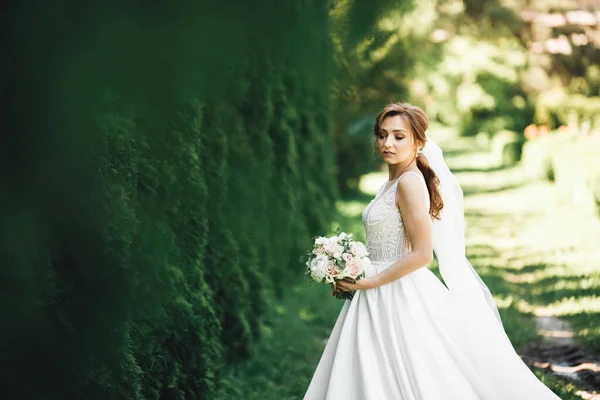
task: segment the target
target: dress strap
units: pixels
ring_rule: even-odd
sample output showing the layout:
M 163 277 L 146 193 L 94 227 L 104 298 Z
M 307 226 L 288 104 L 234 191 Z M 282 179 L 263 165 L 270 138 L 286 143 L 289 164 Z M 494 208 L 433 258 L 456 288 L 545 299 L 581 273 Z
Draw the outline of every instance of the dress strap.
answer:
M 397 178 L 388 186 L 387 187 L 387 182 L 382 185 L 379 189 L 375 197 L 377 198 L 386 193 L 394 186 L 398 184 L 399 180 L 404 176 L 409 173 L 413 173 L 413 174 L 417 175 L 424 184 L 425 189 L 427 192 L 427 188 L 423 177 L 418 173 L 414 171 L 410 170 L 404 172 Z
M 416 175 L 423 180 L 423 178 L 421 174 L 416 172 L 417 171 L 409 170 L 407 171 L 405 171 L 398 179 L 398 180 L 402 178 L 404 176 L 409 173 L 415 174 Z
M 398 181 L 404 176 L 409 173 L 411 173 L 418 176 L 423 185 L 422 185 L 426 194 L 426 197 L 428 203 L 430 201 L 429 196 L 429 191 L 427 187 L 427 184 L 424 177 L 423 177 L 421 173 L 415 172 L 417 171 L 407 170 L 409 171 L 405 171 L 397 180 Z

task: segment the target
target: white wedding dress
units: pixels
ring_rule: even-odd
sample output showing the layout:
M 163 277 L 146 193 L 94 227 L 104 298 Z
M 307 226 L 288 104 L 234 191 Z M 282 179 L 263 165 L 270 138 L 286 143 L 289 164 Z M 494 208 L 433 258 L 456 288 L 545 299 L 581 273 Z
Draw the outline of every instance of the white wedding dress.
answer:
M 483 301 L 476 305 L 453 293 L 427 268 L 423 267 L 397 280 L 373 289 L 356 291 L 352 301 L 345 301 L 304 398 L 306 400 L 502 400 L 542 400 L 559 398 L 539 380 L 522 361 L 512 346 L 500 322 Z M 395 203 L 397 180 L 386 189 L 382 186 L 375 197 L 363 211 L 362 218 L 366 231 L 366 245 L 373 264 L 366 272 L 366 276 L 374 276 L 410 252 L 410 244 L 405 233 L 400 213 Z M 411 173 L 418 176 L 426 193 L 425 182 L 420 174 L 410 171 L 399 178 Z

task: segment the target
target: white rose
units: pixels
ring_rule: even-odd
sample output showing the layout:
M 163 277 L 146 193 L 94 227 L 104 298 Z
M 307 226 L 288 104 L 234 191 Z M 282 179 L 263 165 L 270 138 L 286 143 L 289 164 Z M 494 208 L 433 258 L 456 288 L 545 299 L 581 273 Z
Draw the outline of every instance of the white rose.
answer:
M 319 237 L 315 239 L 315 244 L 320 245 L 324 245 L 326 241 L 326 238 L 322 237 Z
M 319 264 L 322 265 L 326 266 L 329 260 L 329 258 L 324 254 L 320 254 L 322 255 L 319 255 L 315 258 L 317 259 Z
M 360 242 L 352 242 L 350 245 L 350 250 L 352 254 L 358 257 L 363 257 L 367 255 L 367 251 L 364 245 Z
M 348 267 L 345 267 L 336 277 L 336 279 L 341 280 L 349 276 L 349 271 Z
M 312 260 L 310 265 L 311 275 L 314 280 L 321 282 L 323 278 L 327 275 L 327 264 L 328 260 L 326 256 L 322 255 L 319 255 Z
M 341 258 L 342 254 L 339 252 L 337 252 L 333 254 L 333 256 L 336 260 L 337 259 Z
M 330 255 L 332 255 L 332 256 L 336 253 L 341 252 L 339 248 L 340 248 L 340 246 L 334 243 L 326 243 L 324 246 L 325 251 Z

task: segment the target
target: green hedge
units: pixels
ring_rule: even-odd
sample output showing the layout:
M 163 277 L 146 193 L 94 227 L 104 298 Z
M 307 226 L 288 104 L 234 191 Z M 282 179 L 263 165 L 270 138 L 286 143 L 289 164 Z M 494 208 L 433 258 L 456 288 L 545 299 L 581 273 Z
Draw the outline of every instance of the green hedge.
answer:
M 536 101 L 536 112 L 535 119 L 540 122 L 554 127 L 558 127 L 562 125 L 569 126 L 576 126 L 586 132 L 600 129 L 600 96 L 588 96 L 580 94 L 567 94 L 559 90 L 553 90 L 541 94 Z
M 11 186 L 2 197 L 2 327 L 2 353 L 11 365 L 0 377 L 3 389 L 19 398 L 71 399 L 190 399 L 211 398 L 219 389 L 219 376 L 224 367 L 250 355 L 269 300 L 300 274 L 298 258 L 311 236 L 325 231 L 336 197 L 329 87 L 333 63 L 326 7 L 320 2 L 194 2 L 138 7 L 107 1 L 101 11 L 76 2 L 61 1 L 49 7 L 34 1 L 11 2 L 3 14 L 3 27 L 11 40 L 4 68 L 10 107 L 6 113 L 7 136 L 2 139 L 2 180 Z
M 505 130 L 501 130 L 492 137 L 490 149 L 498 165 L 507 167 L 516 164 L 521 159 L 524 140 L 524 136 L 513 131 Z
M 546 179 L 554 182 L 555 174 L 553 164 L 553 159 L 558 151 L 566 145 L 577 139 L 574 135 L 558 132 L 553 132 L 546 136 L 539 137 L 526 141 L 523 147 L 522 163 L 529 177 L 536 179 Z
M 600 154 L 600 137 L 579 136 L 562 133 L 554 133 L 549 135 L 528 141 L 524 147 L 523 164 L 529 176 L 538 179 L 547 179 L 555 182 L 560 198 L 573 204 L 591 211 L 600 212 Z
M 336 142 L 338 174 L 338 186 L 343 194 L 346 195 L 359 192 L 359 187 L 360 177 L 366 173 L 381 167 L 382 163 L 375 144 L 375 137 L 372 133 L 374 121 L 377 115 L 367 115 L 351 123 L 345 130 L 337 135 Z
M 552 161 L 555 174 L 555 180 L 559 195 L 561 198 L 566 200 L 578 207 L 600 215 L 600 137 L 581 137 L 575 142 L 565 144 L 555 155 Z

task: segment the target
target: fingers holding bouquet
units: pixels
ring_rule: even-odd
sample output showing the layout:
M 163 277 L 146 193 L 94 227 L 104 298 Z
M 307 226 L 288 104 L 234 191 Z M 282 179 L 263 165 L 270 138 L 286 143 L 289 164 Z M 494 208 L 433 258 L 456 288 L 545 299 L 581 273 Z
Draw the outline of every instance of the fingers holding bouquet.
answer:
M 352 240 L 352 234 L 341 232 L 335 236 L 329 237 L 316 237 L 312 249 L 307 252 L 306 273 L 312 281 L 327 283 L 331 284 L 333 290 L 332 295 L 342 299 L 352 299 L 355 290 L 369 288 L 374 283 L 372 278 L 364 278 L 365 269 L 369 267 L 371 263 L 366 248 L 362 242 Z
M 358 280 L 348 277 L 345 278 L 337 281 L 336 284 L 338 290 L 345 291 L 350 291 L 363 290 L 370 289 L 376 287 L 376 283 L 374 277 L 363 278 Z

